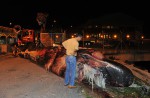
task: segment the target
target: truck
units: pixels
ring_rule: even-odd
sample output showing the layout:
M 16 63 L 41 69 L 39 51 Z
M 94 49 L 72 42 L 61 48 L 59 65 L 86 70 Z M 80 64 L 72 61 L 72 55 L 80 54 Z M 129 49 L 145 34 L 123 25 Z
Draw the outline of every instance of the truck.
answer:
M 40 48 L 55 46 L 57 46 L 61 44 L 63 40 L 64 42 L 65 38 L 65 33 L 47 33 L 49 32 L 45 33 L 38 33 L 34 31 L 36 30 L 30 29 L 22 29 L 22 31 L 21 29 L 19 33 L 18 31 L 17 38 L 17 45 L 18 51 L 23 52 L 25 52 L 25 50 L 36 50 Z
M 21 52 L 25 51 L 30 45 L 31 47 L 31 43 L 33 46 L 33 44 L 36 45 L 35 41 L 36 39 L 35 31 L 32 29 L 22 29 L 24 30 L 19 30 L 21 31 L 17 32 L 16 42 L 13 46 L 12 48 L 13 52 L 12 50 L 14 56 L 16 56 Z
M 24 29 L 22 30 L 18 33 L 17 38 L 18 38 L 17 41 L 18 46 L 23 45 L 25 45 L 29 43 L 35 43 L 36 37 L 35 39 L 36 34 L 35 36 L 35 31 L 32 29 Z

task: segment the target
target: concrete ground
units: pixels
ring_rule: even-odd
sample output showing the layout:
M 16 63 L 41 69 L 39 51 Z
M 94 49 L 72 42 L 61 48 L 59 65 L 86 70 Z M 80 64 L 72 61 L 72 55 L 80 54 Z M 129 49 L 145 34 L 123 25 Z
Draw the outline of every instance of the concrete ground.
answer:
M 0 55 L 0 98 L 86 98 L 86 97 L 82 92 L 82 90 L 80 86 L 78 84 L 77 87 L 78 88 L 70 89 L 66 86 L 64 86 L 64 79 L 50 72 L 46 72 L 45 69 L 29 61 L 29 60 L 18 57 L 16 57 L 16 58 L 10 55 Z

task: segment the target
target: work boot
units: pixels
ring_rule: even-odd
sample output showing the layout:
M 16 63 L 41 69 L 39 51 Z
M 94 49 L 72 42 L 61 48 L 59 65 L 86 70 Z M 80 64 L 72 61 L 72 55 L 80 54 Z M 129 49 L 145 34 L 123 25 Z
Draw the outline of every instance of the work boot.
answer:
M 71 88 L 76 88 L 76 86 L 73 86 L 69 85 L 68 88 L 73 89 Z

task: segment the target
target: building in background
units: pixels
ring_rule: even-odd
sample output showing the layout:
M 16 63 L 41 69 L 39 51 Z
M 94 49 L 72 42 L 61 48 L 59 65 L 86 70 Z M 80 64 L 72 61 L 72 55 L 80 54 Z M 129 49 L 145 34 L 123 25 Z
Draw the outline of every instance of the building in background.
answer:
M 123 41 L 127 43 L 128 45 L 132 42 L 136 42 L 140 41 L 144 38 L 143 31 L 143 22 L 136 19 L 135 18 L 125 14 L 121 13 L 115 13 L 113 14 L 109 14 L 102 16 L 98 18 L 88 20 L 83 26 L 84 40 L 85 42 L 88 41 L 92 42 L 94 44 L 100 44 L 105 47 L 108 47 L 113 44 L 120 42 L 122 43 Z M 85 44 L 86 46 L 86 43 Z

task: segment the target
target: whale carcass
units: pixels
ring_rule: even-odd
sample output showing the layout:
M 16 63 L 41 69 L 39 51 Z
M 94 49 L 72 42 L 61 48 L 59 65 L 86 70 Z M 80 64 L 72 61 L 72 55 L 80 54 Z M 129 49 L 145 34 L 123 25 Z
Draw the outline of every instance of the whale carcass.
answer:
M 99 87 L 105 88 L 107 86 L 122 87 L 126 87 L 130 86 L 133 82 L 134 78 L 134 76 L 130 70 L 123 65 L 112 60 L 105 58 L 103 54 L 100 52 L 93 49 L 80 49 L 78 52 L 77 58 L 76 77 L 79 82 L 81 82 L 84 80 L 88 80 L 88 82 L 92 84 L 92 88 L 94 84 L 98 86 Z M 50 71 L 60 76 L 64 76 L 65 71 L 66 67 L 65 60 L 65 49 L 62 47 L 61 49 L 54 47 L 56 48 L 47 48 L 45 52 L 43 52 L 44 58 L 37 54 L 38 57 L 38 59 L 36 59 L 36 62 L 44 62 L 44 63 L 43 67 L 48 71 Z M 28 52 L 29 54 L 27 55 L 30 55 L 30 52 Z M 45 60 L 46 61 L 41 61 L 43 60 Z M 41 60 L 39 61 L 37 60 Z M 40 59 L 41 58 L 43 59 Z
M 91 55 L 89 54 L 82 54 L 81 52 L 79 59 L 78 58 L 78 63 L 77 67 L 78 73 L 77 78 L 78 76 L 79 81 L 81 81 L 85 79 L 87 79 L 89 83 L 91 83 L 93 87 L 94 82 L 97 86 L 105 88 L 106 85 L 109 86 L 122 87 L 126 87 L 130 86 L 133 82 L 134 78 L 134 76 L 130 70 L 123 65 L 112 60 L 107 59 L 105 58 L 102 60 L 97 59 Z M 83 60 L 80 60 L 81 59 Z

